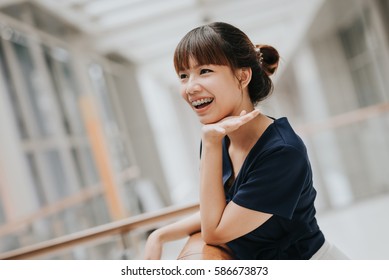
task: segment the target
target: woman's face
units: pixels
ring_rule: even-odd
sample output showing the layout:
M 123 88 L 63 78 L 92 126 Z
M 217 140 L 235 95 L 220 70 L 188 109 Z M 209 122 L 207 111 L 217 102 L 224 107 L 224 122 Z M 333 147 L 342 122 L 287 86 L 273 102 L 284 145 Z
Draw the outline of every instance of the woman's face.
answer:
M 180 94 L 188 103 L 198 116 L 201 123 L 206 124 L 214 123 L 230 115 L 239 115 L 240 111 L 240 106 L 243 99 L 243 95 L 237 78 L 234 74 L 229 66 L 217 65 L 197 65 L 196 60 L 190 60 L 189 68 L 178 73 L 181 83 Z

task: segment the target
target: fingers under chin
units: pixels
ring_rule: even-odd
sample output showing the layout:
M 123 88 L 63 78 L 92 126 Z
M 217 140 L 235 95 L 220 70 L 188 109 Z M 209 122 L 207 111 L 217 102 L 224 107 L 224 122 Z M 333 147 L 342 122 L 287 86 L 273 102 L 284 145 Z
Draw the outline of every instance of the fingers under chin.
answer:
M 240 116 L 243 116 L 247 114 L 246 110 L 242 110 L 240 114 Z

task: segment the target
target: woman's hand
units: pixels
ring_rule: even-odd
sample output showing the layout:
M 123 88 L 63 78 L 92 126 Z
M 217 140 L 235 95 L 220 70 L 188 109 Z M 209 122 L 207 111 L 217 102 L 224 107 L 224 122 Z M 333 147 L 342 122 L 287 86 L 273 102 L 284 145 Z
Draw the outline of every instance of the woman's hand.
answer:
M 157 230 L 156 230 L 150 234 L 146 242 L 144 257 L 145 260 L 160 260 L 162 255 L 163 242 L 162 242 Z
M 260 113 L 258 109 L 254 109 L 254 110 L 248 113 L 244 109 L 239 116 L 230 116 L 223 119 L 216 123 L 204 125 L 202 129 L 203 136 L 204 140 L 217 141 L 221 140 L 224 136 L 238 129 L 243 125 L 254 119 Z
M 144 255 L 144 259 L 151 260 L 157 260 L 161 259 L 164 244 L 167 242 L 177 240 L 188 236 L 192 234 L 201 230 L 200 217 L 200 213 L 196 211 L 196 213 L 186 218 L 177 221 L 173 223 L 162 227 L 152 232 L 149 236 L 146 243 L 145 248 Z

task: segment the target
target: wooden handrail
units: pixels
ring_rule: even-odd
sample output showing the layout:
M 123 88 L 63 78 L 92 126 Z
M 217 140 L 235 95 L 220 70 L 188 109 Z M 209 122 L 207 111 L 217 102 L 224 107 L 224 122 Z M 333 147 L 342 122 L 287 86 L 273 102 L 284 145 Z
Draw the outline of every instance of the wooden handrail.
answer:
M 0 254 L 0 260 L 30 259 L 37 256 L 43 255 L 75 246 L 80 244 L 89 242 L 96 239 L 114 235 L 127 233 L 132 230 L 152 226 L 162 222 L 167 222 L 168 220 L 175 219 L 181 216 L 189 214 L 199 210 L 199 205 L 196 203 L 184 206 L 172 206 L 150 213 L 146 213 L 124 219 L 99 226 L 75 233 L 53 239 Z
M 306 135 L 304 136 L 312 135 L 333 129 L 334 129 L 352 124 L 359 123 L 370 119 L 380 115 L 389 113 L 389 101 L 357 109 L 352 111 L 329 117 L 327 119 L 320 121 L 309 123 L 296 127 L 296 129 L 300 135 Z

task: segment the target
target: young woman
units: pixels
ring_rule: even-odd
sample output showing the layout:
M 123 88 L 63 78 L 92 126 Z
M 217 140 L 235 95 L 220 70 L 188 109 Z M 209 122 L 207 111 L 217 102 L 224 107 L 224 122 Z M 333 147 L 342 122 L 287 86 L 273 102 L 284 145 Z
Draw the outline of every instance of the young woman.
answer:
M 312 181 L 312 173 L 305 146 L 302 141 L 294 132 L 286 118 L 275 119 L 262 114 L 255 106 L 270 94 L 273 86 L 269 76 L 276 71 L 279 60 L 279 54 L 273 47 L 265 45 L 254 45 L 242 31 L 226 23 L 216 22 L 196 28 L 188 33 L 180 42 L 175 50 L 174 59 L 175 68 L 181 82 L 181 95 L 197 115 L 202 124 L 200 178 L 200 212 L 186 219 L 158 229 L 150 234 L 145 247 L 145 259 L 160 259 L 163 243 L 184 237 L 200 231 L 205 243 L 213 245 L 226 245 L 237 259 L 310 259 L 314 258 L 333 259 L 346 258 L 343 254 L 327 242 L 316 221 L 314 202 L 316 194 Z

